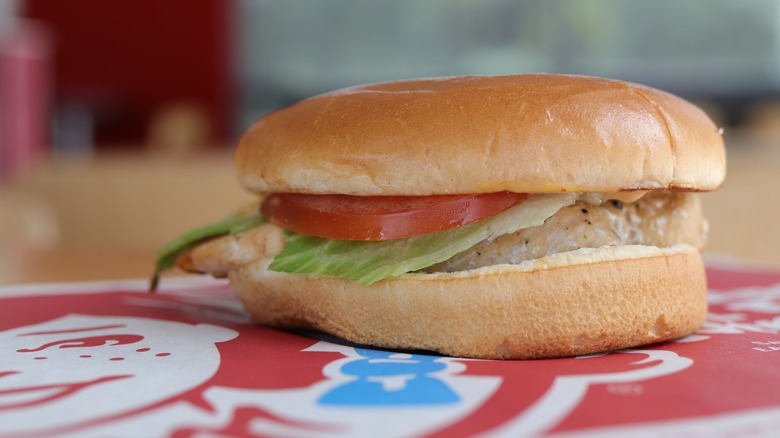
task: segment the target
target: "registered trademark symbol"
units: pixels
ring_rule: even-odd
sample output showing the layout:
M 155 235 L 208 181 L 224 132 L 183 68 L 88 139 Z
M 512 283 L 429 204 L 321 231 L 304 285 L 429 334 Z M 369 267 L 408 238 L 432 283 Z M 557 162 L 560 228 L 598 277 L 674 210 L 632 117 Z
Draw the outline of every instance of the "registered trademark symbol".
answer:
M 644 390 L 643 386 L 636 384 L 609 384 L 606 389 L 610 394 L 622 396 L 639 396 L 643 394 Z

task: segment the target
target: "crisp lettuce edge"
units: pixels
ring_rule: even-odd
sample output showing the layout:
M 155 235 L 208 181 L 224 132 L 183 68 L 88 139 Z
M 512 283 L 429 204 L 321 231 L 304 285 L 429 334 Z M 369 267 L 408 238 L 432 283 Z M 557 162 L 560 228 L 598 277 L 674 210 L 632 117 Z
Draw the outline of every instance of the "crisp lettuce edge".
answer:
M 410 238 L 382 241 L 349 241 L 319 238 L 288 232 L 285 247 L 271 262 L 268 269 L 277 272 L 319 275 L 350 279 L 367 286 L 381 280 L 416 271 L 444 261 L 484 240 L 491 240 L 501 235 L 513 233 L 522 229 L 540 225 L 562 208 L 575 202 L 578 195 L 574 193 L 535 195 L 522 203 L 494 216 L 475 223 L 449 230 Z
M 381 280 L 416 271 L 446 260 L 486 239 L 491 240 L 501 235 L 540 225 L 562 208 L 575 202 L 578 197 L 577 193 L 533 195 L 523 202 L 496 215 L 478 222 L 449 230 L 408 238 L 383 241 L 350 241 L 313 237 L 285 230 L 286 242 L 282 251 L 273 258 L 268 269 L 277 272 L 329 276 L 353 280 L 367 286 Z M 245 208 L 228 216 L 224 220 L 191 230 L 171 240 L 158 251 L 155 258 L 155 268 L 149 283 L 149 291 L 156 290 L 163 272 L 173 267 L 180 256 L 204 241 L 222 236 L 240 234 L 267 222 L 261 215 L 258 208 Z

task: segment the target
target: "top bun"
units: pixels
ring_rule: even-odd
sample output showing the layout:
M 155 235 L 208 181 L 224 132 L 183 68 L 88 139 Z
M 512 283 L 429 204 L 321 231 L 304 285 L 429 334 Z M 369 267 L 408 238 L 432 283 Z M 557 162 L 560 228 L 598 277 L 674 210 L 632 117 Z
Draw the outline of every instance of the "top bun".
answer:
M 676 96 L 649 87 L 595 77 L 533 74 L 508 76 L 435 78 L 384 83 L 349 88 L 313 97 L 258 119 L 239 142 L 235 158 L 241 182 L 252 191 L 369 195 L 421 195 L 510 191 L 531 193 L 573 191 L 606 192 L 661 189 L 705 191 L 717 189 L 725 178 L 725 150 L 719 130 L 699 108 Z

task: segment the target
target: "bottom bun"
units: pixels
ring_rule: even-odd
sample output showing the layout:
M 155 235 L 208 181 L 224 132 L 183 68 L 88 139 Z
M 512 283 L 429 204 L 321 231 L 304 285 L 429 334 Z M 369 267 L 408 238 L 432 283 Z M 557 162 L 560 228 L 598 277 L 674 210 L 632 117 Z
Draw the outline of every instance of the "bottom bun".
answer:
M 527 359 L 579 355 L 654 343 L 684 336 L 693 332 L 704 322 L 707 310 L 705 271 L 698 249 L 687 246 L 664 248 L 641 246 L 624 246 L 579 250 L 550 256 L 516 265 L 499 265 L 453 273 L 411 274 L 378 282 L 369 287 L 344 279 L 272 272 L 267 270 L 268 260 L 260 261 L 230 272 L 231 285 L 252 318 L 261 324 L 283 328 L 313 328 L 353 342 L 379 347 L 430 350 L 453 356 L 489 359 Z

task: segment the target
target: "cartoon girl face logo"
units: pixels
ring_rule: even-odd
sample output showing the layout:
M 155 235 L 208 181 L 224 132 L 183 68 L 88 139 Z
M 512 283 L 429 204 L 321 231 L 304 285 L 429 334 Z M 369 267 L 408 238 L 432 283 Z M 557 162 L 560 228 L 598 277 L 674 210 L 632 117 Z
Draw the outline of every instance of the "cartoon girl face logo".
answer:
M 16 436 L 33 433 L 45 435 L 48 430 L 60 432 L 106 421 L 168 399 L 196 387 L 211 378 L 219 367 L 220 357 L 215 343 L 231 340 L 237 336 L 236 331 L 207 324 L 194 325 L 177 322 L 135 317 L 102 317 L 70 314 L 41 324 L 22 327 L 0 333 L 0 422 L 3 426 L 0 436 Z
M 357 436 L 413 436 L 438 432 L 442 436 L 491 432 L 506 436 L 521 436 L 549 431 L 575 410 L 592 385 L 639 382 L 679 372 L 692 364 L 691 360 L 665 350 L 628 350 L 608 355 L 603 361 L 597 357 L 558 361 L 553 368 L 543 362 L 472 361 L 407 352 L 385 351 L 365 348 L 252 326 L 232 313 L 220 311 L 223 296 L 217 290 L 199 294 L 167 296 L 128 292 L 45 298 L 48 306 L 32 306 L 28 296 L 1 306 L 5 331 L 0 331 L 0 438 L 44 436 L 114 437 L 147 436 Z M 23 310 L 39 307 L 34 323 Z M 180 321 L 211 322 L 197 324 Z

